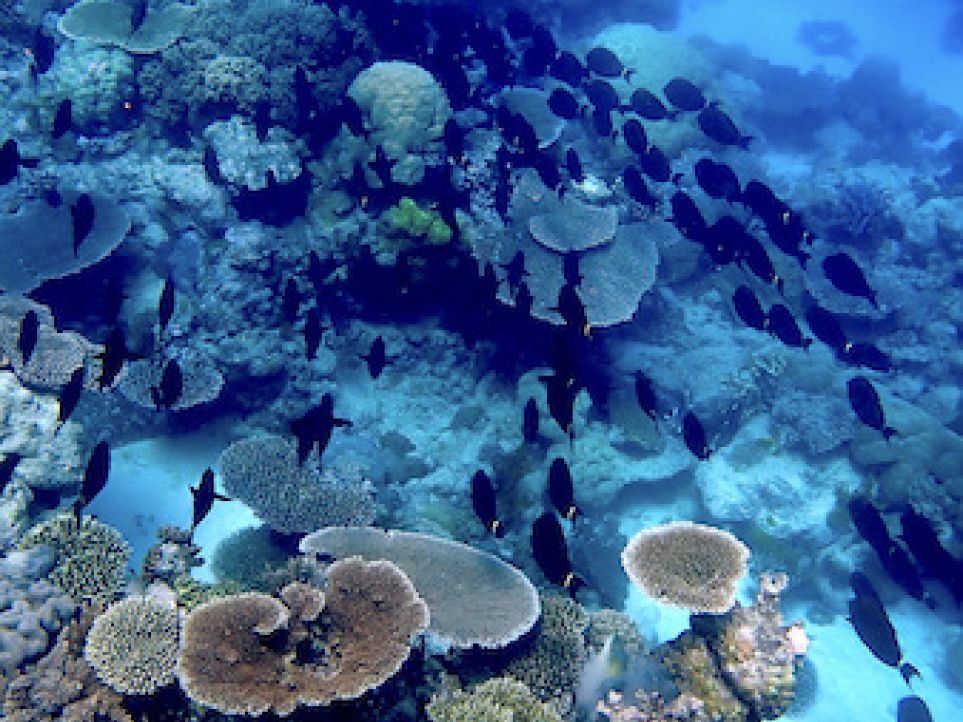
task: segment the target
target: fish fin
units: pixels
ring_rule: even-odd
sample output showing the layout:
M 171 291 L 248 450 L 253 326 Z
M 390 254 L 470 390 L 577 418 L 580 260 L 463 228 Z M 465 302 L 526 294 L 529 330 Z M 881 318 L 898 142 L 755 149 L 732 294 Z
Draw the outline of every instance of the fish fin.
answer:
M 215 491 L 214 498 L 216 500 L 223 501 L 227 502 L 232 500 L 232 498 L 220 494 L 216 492 Z

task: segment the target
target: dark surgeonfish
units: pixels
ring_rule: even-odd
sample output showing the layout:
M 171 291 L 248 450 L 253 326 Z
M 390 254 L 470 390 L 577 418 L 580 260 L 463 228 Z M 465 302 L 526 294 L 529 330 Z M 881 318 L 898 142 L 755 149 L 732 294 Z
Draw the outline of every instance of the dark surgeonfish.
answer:
M 629 108 L 643 119 L 655 121 L 665 119 L 671 119 L 677 116 L 678 111 L 670 111 L 659 98 L 649 91 L 645 89 L 639 88 L 632 92 L 629 103 Z
M 539 435 L 539 412 L 537 403 L 534 397 L 530 397 L 525 404 L 523 411 L 523 418 L 522 429 L 524 441 L 528 443 L 534 443 L 538 441 Z
M 61 101 L 56 110 L 52 125 L 51 134 L 52 138 L 56 140 L 64 136 L 67 132 L 71 130 L 73 124 L 72 115 L 72 102 L 70 98 L 66 98 Z
M 215 476 L 212 468 L 208 468 L 203 471 L 198 487 L 189 487 L 193 498 L 193 508 L 191 530 L 191 534 L 210 512 L 215 501 L 231 501 L 229 497 L 223 496 L 215 491 Z
M 515 8 L 508 9 L 505 19 L 504 26 L 510 37 L 515 40 L 519 40 L 531 37 L 535 29 L 535 25 L 531 17 L 525 12 Z
M 20 156 L 19 150 L 16 141 L 12 139 L 8 139 L 0 148 L 0 186 L 8 184 L 18 176 L 19 168 L 32 168 L 38 166 L 39 160 L 35 159 L 26 159 Z
M 869 285 L 863 272 L 856 262 L 847 253 L 836 253 L 825 257 L 822 262 L 822 268 L 826 277 L 835 288 L 845 294 L 864 298 L 869 301 L 874 308 L 879 308 L 876 297 L 876 293 Z
M 888 355 L 872 343 L 857 342 L 848 345 L 841 355 L 842 360 L 851 365 L 868 368 L 876 371 L 885 372 L 892 370 L 892 362 Z
M 705 218 L 696 204 L 689 195 L 682 191 L 676 191 L 670 199 L 672 214 L 671 221 L 683 236 L 692 241 L 702 243 L 708 228 Z
M 574 418 L 574 404 L 578 389 L 573 380 L 556 373 L 541 377 L 546 386 L 547 405 L 550 414 L 561 430 L 572 439 L 574 432 L 573 422 Z
M 21 319 L 19 326 L 18 343 L 18 347 L 21 353 L 23 364 L 27 365 L 30 361 L 37 345 L 39 334 L 39 316 L 33 309 L 29 309 Z
M 693 455 L 700 460 L 707 460 L 714 451 L 709 448 L 704 428 L 701 422 L 695 414 L 691 411 L 687 411 L 683 417 L 682 424 L 683 439 L 686 446 Z
M 713 198 L 734 201 L 739 199 L 742 193 L 739 181 L 737 176 L 730 166 L 723 163 L 718 163 L 708 157 L 704 157 L 695 163 L 694 172 L 698 184 L 706 194 Z
M 98 385 L 101 390 L 111 387 L 122 369 L 125 362 L 129 360 L 137 360 L 144 357 L 128 349 L 123 332 L 119 327 L 113 327 L 104 343 L 104 350 L 95 357 L 101 361 L 101 372 L 98 378 Z
M 623 138 L 627 146 L 636 153 L 640 155 L 647 151 L 649 144 L 646 132 L 641 122 L 634 118 L 630 118 L 623 123 L 621 129 Z
M 158 300 L 158 313 L 159 327 L 162 333 L 165 331 L 173 315 L 175 308 L 175 287 L 172 279 L 169 275 L 165 280 L 165 282 Z
M 793 315 L 785 305 L 777 303 L 772 305 L 768 313 L 768 331 L 785 345 L 790 347 L 807 348 L 811 345 L 812 339 L 804 336 Z
M 751 273 L 762 281 L 775 287 L 780 294 L 784 294 L 784 279 L 777 274 L 769 256 L 761 242 L 752 234 L 747 232 L 742 235 L 737 261 L 741 264 L 745 263 Z
M 737 146 L 743 149 L 747 148 L 752 138 L 741 134 L 738 128 L 729 116 L 715 105 L 711 104 L 701 110 L 697 117 L 698 124 L 703 133 L 709 138 L 723 145 Z
M 477 470 L 473 476 L 471 482 L 471 494 L 473 510 L 488 532 L 499 538 L 504 537 L 506 530 L 504 525 L 498 517 L 496 507 L 496 494 L 491 479 L 483 470 Z
M 557 457 L 552 462 L 549 469 L 548 482 L 548 491 L 551 502 L 560 515 L 574 523 L 576 517 L 582 514 L 581 509 L 574 502 L 574 486 L 570 470 L 564 459 Z
M 744 285 L 739 285 L 733 293 L 733 304 L 737 315 L 744 324 L 759 331 L 767 331 L 769 322 L 768 317 L 757 297 L 751 289 Z
M 83 389 L 85 377 L 85 369 L 82 364 L 72 372 L 68 382 L 64 385 L 59 394 L 58 401 L 58 420 L 57 433 L 70 417 L 78 404 Z
M 565 166 L 570 178 L 572 182 L 581 183 L 585 178 L 582 164 L 577 152 L 574 148 L 568 148 L 566 152 L 565 161 Z
M 316 358 L 317 352 L 320 346 L 324 331 L 328 329 L 322 325 L 320 313 L 316 307 L 311 307 L 307 312 L 303 332 L 305 347 L 306 357 L 308 361 L 312 361 Z
M 888 553 L 894 542 L 879 511 L 873 503 L 863 495 L 856 495 L 848 502 L 848 509 L 850 517 L 862 538 L 881 556 Z
M 74 515 L 79 527 L 81 520 L 81 511 L 102 491 L 106 484 L 110 473 L 110 450 L 108 442 L 104 440 L 95 445 L 90 456 L 82 479 L 80 495 L 74 504 Z
M 837 317 L 829 311 L 817 305 L 813 305 L 805 312 L 805 318 L 813 335 L 839 355 L 847 352 L 851 345 Z
M 300 294 L 296 280 L 293 278 L 288 278 L 285 283 L 282 293 L 281 304 L 281 310 L 282 318 L 285 323 L 292 324 L 296 322 L 300 306 Z
M 0 494 L 2 494 L 6 487 L 11 481 L 13 473 L 23 457 L 19 453 L 13 452 L 7 452 L 0 461 Z
M 548 308 L 550 310 L 558 312 L 565 322 L 566 326 L 583 336 L 590 336 L 591 329 L 584 305 L 576 289 L 572 284 L 566 283 L 560 288 L 556 306 Z
M 594 108 L 591 114 L 592 125 L 593 129 L 598 136 L 604 138 L 613 138 L 615 134 L 611 116 L 611 110 L 603 108 Z
M 391 361 L 387 358 L 385 342 L 383 336 L 377 335 L 373 341 L 367 354 L 359 355 L 366 363 L 371 378 L 376 379 L 380 376 L 384 369 Z
M 31 75 L 35 78 L 48 72 L 53 63 L 56 49 L 56 42 L 53 37 L 46 33 L 43 27 L 38 27 L 35 32 L 32 42 L 29 49 L 29 54 L 32 61 L 30 69 Z
M 549 68 L 549 73 L 552 77 L 565 83 L 571 87 L 578 87 L 588 77 L 589 71 L 581 62 L 575 54 L 569 51 L 561 51 L 556 55 Z
M 925 702 L 917 696 L 911 695 L 900 699 L 897 705 L 897 722 L 933 722 L 933 718 Z
M 183 393 L 184 385 L 183 375 L 179 364 L 175 358 L 169 358 L 162 368 L 160 381 L 157 385 L 151 387 L 150 392 L 153 401 L 158 410 L 165 408 L 170 410 L 179 402 Z
M 585 586 L 585 581 L 575 574 L 569 556 L 563 530 L 554 512 L 547 511 L 536 519 L 532 527 L 531 541 L 533 558 L 549 582 L 567 589 L 573 599 L 579 589 Z
M 641 172 L 634 166 L 631 165 L 626 167 L 622 174 L 622 183 L 625 190 L 631 199 L 645 207 L 654 208 L 658 205 L 659 199 L 650 190 Z
M 609 112 L 620 108 L 620 96 L 610 83 L 597 78 L 587 82 L 584 86 L 584 92 L 594 108 L 599 111 Z
M 530 316 L 532 307 L 534 302 L 534 298 L 526 282 L 520 282 L 513 301 L 515 310 L 524 317 Z
M 879 597 L 867 579 L 861 578 L 853 587 L 856 596 L 848 602 L 849 620 L 861 641 L 883 663 L 898 670 L 908 685 L 913 676 L 919 676 L 918 670 L 911 664 L 904 660 L 895 629 L 892 624 Z
M 653 422 L 657 422 L 658 418 L 658 401 L 655 392 L 652 380 L 641 370 L 637 370 L 634 379 L 634 386 L 636 399 L 640 408 Z
M 645 151 L 640 156 L 639 161 L 642 171 L 652 180 L 661 183 L 667 183 L 671 178 L 671 165 L 669 159 L 662 150 L 654 145 L 649 145 Z
M 706 105 L 706 100 L 701 90 L 688 80 L 678 77 L 669 81 L 663 88 L 663 93 L 670 103 L 680 110 L 693 112 L 702 110 Z
M 935 602 L 924 588 L 919 571 L 907 551 L 895 541 L 886 554 L 879 557 L 881 565 L 891 579 L 911 597 L 926 604 L 932 609 L 936 606 Z
M 910 507 L 900 515 L 901 532 L 900 538 L 906 545 L 914 559 L 925 574 L 940 581 L 949 591 L 958 605 L 963 601 L 963 562 L 955 558 L 943 545 L 930 520 Z
M 93 230 L 96 210 L 92 200 L 89 194 L 83 192 L 70 207 L 72 222 L 72 240 L 74 257 L 78 254 L 80 247 Z
M 581 108 L 578 101 L 571 92 L 562 88 L 556 88 L 549 96 L 547 101 L 550 111 L 555 115 L 565 120 L 573 120 L 577 118 L 581 112 Z
M 586 54 L 586 65 L 589 71 L 599 76 L 607 78 L 616 78 L 621 77 L 628 81 L 634 71 L 625 68 L 615 53 L 608 49 L 603 47 L 594 47 Z
M 563 256 L 563 276 L 565 283 L 578 287 L 581 283 L 583 277 L 580 271 L 580 253 L 571 252 L 567 253 Z
M 313 448 L 317 445 L 319 458 L 323 456 L 335 427 L 347 427 L 352 425 L 352 421 L 334 416 L 334 400 L 332 394 L 326 392 L 317 406 L 311 408 L 301 417 L 291 423 L 291 429 L 296 437 L 297 443 L 299 464 L 303 464 Z
M 881 432 L 887 441 L 898 431 L 886 424 L 885 416 L 879 396 L 875 388 L 868 379 L 862 376 L 855 376 L 847 381 L 847 390 L 851 407 L 859 420 L 865 425 Z

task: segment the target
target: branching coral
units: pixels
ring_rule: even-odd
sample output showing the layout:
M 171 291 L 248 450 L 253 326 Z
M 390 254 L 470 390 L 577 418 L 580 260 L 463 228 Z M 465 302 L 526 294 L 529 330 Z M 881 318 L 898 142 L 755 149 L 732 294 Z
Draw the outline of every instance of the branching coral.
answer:
M 524 684 L 516 680 L 508 678 L 496 678 L 485 681 L 468 692 L 457 692 L 449 696 L 435 696 L 426 708 L 431 722 L 561 722 L 561 717 L 550 706 L 540 702 Z

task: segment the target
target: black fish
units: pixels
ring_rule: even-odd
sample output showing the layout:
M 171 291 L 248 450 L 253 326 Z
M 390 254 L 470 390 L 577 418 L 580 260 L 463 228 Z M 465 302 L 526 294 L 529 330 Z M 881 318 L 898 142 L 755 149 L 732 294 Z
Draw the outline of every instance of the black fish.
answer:
M 526 283 L 523 281 L 520 282 L 514 298 L 514 306 L 517 311 L 524 316 L 529 316 L 534 302 L 534 299 Z
M 29 363 L 35 350 L 38 341 L 40 324 L 38 314 L 33 309 L 29 309 L 21 319 L 19 326 L 18 343 L 18 347 L 21 353 L 22 361 L 25 366 Z
M 360 108 L 351 96 L 344 95 L 341 99 L 340 103 L 336 111 L 336 115 L 341 121 L 344 126 L 348 128 L 349 132 L 356 137 L 367 136 L 367 131 L 364 124 L 363 114 Z
M 822 262 L 822 268 L 825 275 L 832 285 L 844 294 L 867 299 L 874 308 L 879 308 L 876 298 L 876 293 L 871 288 L 858 264 L 847 253 L 837 253 L 825 257 Z
M 560 51 L 551 63 L 549 70 L 549 74 L 554 78 L 567 84 L 571 87 L 578 87 L 588 76 L 588 71 L 575 54 L 569 51 Z
M 565 283 L 577 287 L 579 286 L 583 278 L 580 272 L 580 254 L 573 252 L 563 255 L 563 276 Z
M 334 399 L 330 393 L 325 393 L 322 397 L 320 404 L 310 409 L 301 417 L 291 423 L 291 429 L 297 440 L 299 464 L 303 463 L 316 444 L 318 448 L 319 458 L 323 455 L 330 440 L 334 427 L 345 427 L 353 425 L 350 420 L 334 417 Z
M 101 373 L 98 379 L 98 383 L 101 390 L 111 387 L 126 361 L 144 358 L 139 354 L 134 353 L 127 348 L 125 339 L 122 330 L 118 327 L 113 327 L 104 343 L 104 350 L 96 356 L 101 362 Z
M 806 321 L 815 337 L 839 354 L 843 354 L 849 350 L 850 344 L 840 323 L 834 314 L 818 305 L 814 305 L 807 310 L 805 314 Z
M 550 95 L 547 101 L 549 108 L 553 114 L 565 120 L 573 120 L 579 116 L 580 108 L 578 101 L 571 92 L 561 88 L 556 88 Z
M 536 26 L 533 30 L 531 36 L 531 45 L 524 51 L 522 59 L 522 67 L 527 74 L 536 77 L 543 76 L 548 70 L 553 60 L 557 57 L 558 51 L 554 38 L 548 30 L 540 26 Z
M 905 697 L 900 699 L 897 705 L 897 722 L 933 722 L 933 718 L 925 702 L 919 697 L 914 695 Z
M 752 274 L 765 283 L 772 285 L 782 294 L 784 290 L 784 280 L 777 274 L 769 256 L 761 242 L 752 233 L 746 232 L 740 237 L 740 247 L 738 255 L 740 264 L 744 262 Z
M 506 281 L 510 290 L 514 293 L 524 277 L 530 275 L 525 268 L 524 252 L 519 250 L 515 253 L 510 261 L 506 264 L 502 264 L 502 268 L 506 271 Z
M 698 184 L 711 198 L 724 199 L 730 201 L 734 201 L 740 198 L 742 194 L 738 178 L 733 170 L 727 164 L 714 162 L 711 158 L 705 157 L 695 163 L 694 172 Z
M 751 289 L 744 285 L 740 285 L 734 291 L 732 300 L 737 315 L 744 324 L 759 331 L 768 331 L 769 320 L 756 295 Z
M 649 146 L 647 135 L 642 123 L 638 119 L 630 118 L 624 122 L 621 129 L 623 137 L 627 146 L 636 153 L 641 155 L 645 153 Z
M 585 586 L 585 582 L 573 572 L 563 531 L 554 512 L 545 512 L 533 522 L 531 540 L 533 558 L 549 582 L 564 587 L 574 597 L 579 588 Z
M 67 421 L 75 409 L 79 401 L 83 388 L 85 377 L 85 369 L 82 364 L 73 371 L 68 381 L 61 390 L 58 399 L 58 431 Z
M 589 336 L 591 331 L 584 305 L 574 285 L 566 283 L 560 289 L 556 306 L 548 308 L 559 313 L 569 328 L 584 336 Z
M 69 131 L 72 127 L 72 101 L 68 98 L 64 98 L 58 106 L 54 118 L 52 128 L 52 139 L 59 139 Z
M 878 393 L 873 385 L 864 376 L 855 376 L 847 382 L 848 395 L 851 407 L 859 420 L 867 426 L 881 432 L 886 440 L 898 432 L 895 429 L 886 425 L 885 416 Z
M 7 452 L 0 461 L 0 495 L 4 490 L 11 480 L 14 472 L 17 466 L 23 457 L 19 454 L 14 452 Z
M 183 374 L 176 359 L 172 358 L 166 361 L 161 372 L 161 378 L 159 384 L 151 387 L 150 391 L 153 402 L 158 409 L 165 408 L 170 409 L 176 405 L 182 396 L 184 386 Z
M 538 174 L 541 181 L 548 189 L 559 191 L 559 196 L 565 189 L 560 187 L 561 181 L 561 176 L 555 160 L 547 151 L 538 151 L 531 157 L 531 164 Z
M 893 581 L 899 586 L 910 596 L 917 600 L 925 603 L 931 608 L 935 608 L 935 603 L 925 590 L 919 572 L 905 549 L 895 542 L 885 556 L 880 556 L 880 564 Z
M 294 278 L 288 278 L 283 287 L 281 309 L 282 319 L 289 324 L 293 324 L 297 319 L 300 306 L 300 295 L 297 283 Z
M 394 184 L 391 174 L 391 170 L 397 162 L 396 160 L 390 160 L 387 156 L 383 146 L 379 144 L 375 149 L 374 159 L 368 162 L 368 166 L 374 173 L 379 182 L 383 188 L 388 188 Z
M 812 342 L 812 338 L 804 337 L 793 315 L 785 305 L 776 303 L 772 305 L 768 313 L 768 329 L 770 333 L 787 346 L 793 347 L 808 348 Z
M 572 380 L 558 374 L 545 376 L 541 379 L 546 385 L 547 404 L 550 414 L 561 430 L 571 438 L 574 434 L 573 423 L 575 398 L 577 394 L 577 388 Z
M 681 111 L 698 111 L 705 107 L 706 100 L 701 90 L 688 80 L 681 78 L 674 78 L 664 86 L 663 93 L 670 103 Z
M 523 415 L 522 431 L 524 441 L 528 443 L 534 443 L 538 441 L 539 435 L 539 411 L 535 398 L 530 397 L 524 406 Z
M 449 118 L 446 122 L 443 131 L 443 140 L 448 158 L 451 162 L 460 163 L 464 160 L 465 144 L 465 132 L 458 124 L 454 118 Z
M 623 186 L 630 198 L 642 205 L 653 209 L 658 203 L 658 198 L 650 191 L 646 182 L 641 172 L 634 166 L 627 166 L 623 172 L 622 177 Z
M 471 482 L 471 488 L 472 506 L 475 513 L 482 522 L 488 532 L 499 538 L 504 537 L 506 531 L 504 526 L 498 518 L 496 508 L 496 494 L 490 478 L 483 470 L 477 470 L 473 476 Z
M 524 157 L 532 157 L 537 153 L 538 149 L 537 135 L 531 125 L 522 115 L 514 113 L 504 106 L 499 106 L 496 112 L 496 125 L 506 145 Z
M 159 327 L 162 333 L 165 331 L 173 315 L 175 308 L 175 287 L 172 279 L 169 275 L 166 279 L 158 300 L 158 311 Z
M 312 307 L 307 312 L 303 332 L 305 342 L 306 356 L 308 361 L 314 360 L 321 342 L 325 328 L 321 322 L 320 314 L 316 307 Z
M 8 139 L 0 148 L 0 185 L 6 185 L 16 178 L 19 172 L 19 167 L 36 167 L 39 161 L 36 159 L 25 159 L 20 156 L 18 147 L 16 141 L 12 139 Z
M 683 236 L 692 241 L 703 243 L 705 238 L 708 227 L 704 217 L 696 204 L 691 197 L 682 191 L 676 191 L 670 199 L 670 205 L 672 213 L 671 221 Z
M 963 598 L 963 564 L 947 551 L 929 520 L 910 507 L 900 515 L 901 531 L 900 537 L 906 544 L 910 552 L 925 574 L 938 580 L 945 585 L 959 605 Z
M 74 256 L 77 256 L 80 247 L 89 235 L 93 228 L 95 216 L 95 207 L 89 194 L 84 193 L 80 195 L 70 208 L 72 223 L 72 239 Z
M 38 27 L 35 32 L 29 52 L 32 60 L 31 73 L 35 76 L 45 74 L 51 67 L 54 59 L 56 48 L 56 43 L 53 37 L 47 34 L 42 27 Z
M 858 532 L 880 557 L 887 555 L 894 544 L 884 521 L 878 509 L 866 497 L 858 495 L 852 498 L 848 504 L 849 514 Z
M 877 658 L 885 664 L 898 670 L 908 685 L 912 676 L 918 676 L 919 673 L 913 665 L 903 660 L 902 653 L 895 630 L 884 608 L 879 602 L 878 593 L 873 595 L 859 594 L 848 602 L 849 619 L 861 641 Z
M 625 68 L 617 56 L 611 50 L 601 47 L 594 47 L 586 54 L 586 66 L 593 73 L 602 77 L 611 78 L 623 77 L 627 81 L 634 72 Z
M 100 441 L 94 448 L 86 466 L 82 481 L 80 494 L 74 505 L 75 520 L 79 526 L 80 518 L 81 510 L 90 503 L 104 488 L 108 480 L 110 469 L 110 449 L 107 441 Z
M 860 342 L 850 344 L 844 351 L 841 356 L 844 361 L 851 365 L 863 367 L 882 372 L 890 371 L 893 367 L 890 357 L 873 344 Z
M 189 487 L 193 498 L 193 509 L 191 529 L 192 533 L 211 510 L 215 500 L 230 501 L 229 497 L 223 496 L 215 491 L 215 477 L 212 469 L 207 468 L 203 473 L 197 488 Z
M 692 411 L 687 411 L 684 416 L 682 424 L 683 438 L 687 447 L 694 456 L 701 460 L 707 460 L 713 452 L 708 446 L 704 428 L 702 424 Z
M 708 228 L 700 240 L 715 266 L 720 267 L 730 264 L 739 258 L 743 239 L 747 233 L 741 223 L 731 216 L 726 215 L 720 218 Z
M 855 571 L 850 574 L 849 581 L 855 596 L 865 598 L 881 606 L 882 606 L 882 601 L 878 593 L 866 575 L 859 571 Z
M 224 182 L 224 178 L 220 170 L 220 165 L 215 151 L 212 146 L 206 145 L 203 153 L 202 164 L 206 176 L 210 182 L 216 185 L 220 185 Z
M 325 289 L 325 284 L 329 276 L 337 270 L 338 264 L 334 258 L 321 259 L 315 250 L 310 250 L 308 257 L 308 265 L 306 274 L 315 291 L 316 294 L 321 294 Z
M 652 380 L 639 369 L 635 374 L 634 388 L 637 402 L 641 410 L 651 419 L 656 423 L 658 414 L 658 404 Z
M 753 138 L 741 134 L 732 119 L 724 112 L 714 105 L 709 105 L 700 111 L 697 118 L 698 124 L 703 133 L 709 138 L 721 144 L 738 146 L 745 149 Z
M 805 228 L 797 216 L 789 215 L 790 220 L 786 222 L 781 222 L 775 225 L 767 225 L 766 229 L 772 242 L 785 254 L 796 259 L 804 269 L 811 255 L 802 249 L 802 243 L 812 236 Z
M 620 98 L 618 92 L 606 81 L 599 79 L 593 79 L 585 84 L 583 88 L 586 96 L 596 110 L 608 112 L 620 108 Z
M 653 121 L 676 117 L 678 111 L 669 111 L 659 98 L 649 91 L 641 88 L 635 90 L 630 97 L 629 105 L 630 109 L 644 119 Z
M 505 22 L 505 28 L 511 38 L 515 40 L 531 37 L 535 29 L 535 25 L 530 16 L 522 10 L 512 8 L 507 12 Z
M 651 144 L 641 156 L 639 160 L 641 169 L 648 177 L 654 181 L 663 183 L 669 181 L 671 177 L 671 166 L 669 160 L 662 150 Z
M 571 180 L 576 183 L 584 181 L 585 177 L 580 159 L 577 152 L 574 148 L 568 148 L 566 152 L 565 163 L 567 171 Z
M 386 365 L 392 362 L 386 357 L 386 349 L 385 342 L 382 336 L 378 334 L 373 341 L 367 354 L 359 355 L 366 363 L 370 374 L 373 379 L 377 379 L 383 371 Z
M 577 516 L 582 514 L 581 509 L 575 504 L 573 480 L 568 466 L 564 459 L 557 457 L 551 462 L 548 478 L 548 487 L 549 497 L 558 513 L 570 521 L 574 522 Z
M 596 134 L 604 138 L 610 138 L 614 136 L 614 130 L 611 117 L 611 110 L 600 108 L 594 108 L 591 115 L 593 128 Z
M 104 321 L 111 324 L 116 323 L 124 302 L 127 297 L 122 279 L 117 278 L 110 278 L 105 282 L 101 296 L 101 314 Z

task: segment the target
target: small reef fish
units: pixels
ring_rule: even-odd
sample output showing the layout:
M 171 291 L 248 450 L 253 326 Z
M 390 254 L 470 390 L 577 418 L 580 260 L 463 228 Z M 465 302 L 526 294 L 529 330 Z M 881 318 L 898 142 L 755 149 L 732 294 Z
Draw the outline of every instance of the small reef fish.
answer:
M 537 403 L 534 397 L 530 397 L 524 406 L 522 428 L 523 438 L 526 443 L 536 443 L 539 438 L 539 412 Z
M 695 163 L 693 168 L 697 183 L 708 196 L 718 199 L 724 199 L 731 202 L 739 199 L 742 193 L 739 181 L 737 176 L 730 166 L 723 163 L 718 163 L 708 157 L 704 157 Z
M 0 186 L 8 184 L 18 176 L 20 168 L 32 168 L 38 166 L 39 160 L 35 159 L 25 159 L 20 155 L 18 146 L 15 140 L 9 138 L 0 148 Z
M 671 164 L 664 152 L 659 148 L 653 145 L 649 145 L 639 158 L 640 166 L 645 175 L 655 182 L 664 183 L 668 182 L 671 177 Z
M 622 136 L 627 146 L 636 153 L 641 155 L 646 152 L 649 146 L 648 138 L 645 130 L 641 122 L 634 118 L 630 118 L 623 123 L 621 128 Z
M 158 312 L 159 326 L 162 333 L 165 331 L 173 315 L 175 308 L 175 287 L 172 279 L 169 275 L 165 280 L 165 282 L 158 300 Z
M 548 71 L 550 76 L 565 83 L 571 87 L 577 87 L 589 76 L 589 71 L 582 63 L 575 54 L 570 51 L 565 50 L 559 52 L 551 63 Z
M 654 208 L 658 205 L 658 198 L 650 191 L 645 179 L 639 169 L 634 166 L 627 166 L 622 173 L 622 183 L 623 187 L 630 198 L 645 207 Z
M 215 476 L 212 468 L 207 468 L 203 473 L 197 487 L 189 487 L 193 500 L 191 536 L 197 527 L 206 517 L 211 510 L 215 501 L 231 501 L 229 497 L 223 496 L 215 491 Z
M 151 387 L 150 392 L 153 401 L 158 410 L 165 408 L 169 410 L 175 406 L 181 398 L 184 388 L 184 380 L 180 366 L 176 359 L 172 358 L 166 361 L 161 371 L 161 377 L 158 385 Z
M 570 179 L 574 183 L 580 183 L 585 180 L 585 176 L 582 164 L 577 151 L 573 148 L 568 148 L 566 152 L 565 161 L 565 166 Z
M 564 459 L 557 457 L 551 463 L 548 476 L 548 491 L 551 502 L 560 515 L 572 522 L 582 513 L 581 509 L 577 506 L 574 500 L 574 486 L 570 470 Z
M 560 288 L 556 307 L 549 307 L 549 310 L 556 311 L 563 319 L 567 327 L 579 334 L 586 337 L 590 335 L 591 329 L 583 303 L 574 285 L 567 283 Z
M 857 342 L 848 345 L 841 355 L 842 360 L 850 365 L 868 368 L 876 371 L 887 372 L 893 369 L 892 361 L 888 355 L 872 343 Z
M 683 415 L 682 426 L 683 439 L 686 446 L 695 457 L 700 460 L 707 460 L 713 452 L 708 445 L 704 428 L 701 422 L 692 411 L 688 411 Z
M 708 229 L 708 225 L 702 213 L 692 198 L 683 191 L 676 191 L 669 200 L 672 213 L 671 221 L 683 236 L 692 241 L 703 244 Z
M 567 589 L 573 598 L 579 589 L 585 586 L 585 581 L 575 574 L 571 564 L 563 531 L 554 512 L 545 512 L 535 520 L 532 527 L 531 542 L 533 558 L 549 582 Z
M 319 458 L 323 455 L 335 427 L 347 427 L 352 425 L 352 421 L 334 416 L 334 399 L 331 393 L 325 393 L 317 406 L 311 408 L 301 417 L 291 423 L 291 431 L 296 435 L 299 464 L 303 464 L 313 448 L 317 445 Z
M 575 119 L 580 115 L 581 109 L 579 102 L 571 92 L 562 88 L 556 88 L 549 96 L 547 102 L 549 108 L 553 114 L 562 119 L 570 121 Z
M 909 507 L 900 514 L 901 531 L 900 538 L 906 545 L 914 559 L 921 568 L 923 573 L 940 581 L 951 594 L 958 606 L 963 600 L 963 561 L 956 558 L 944 547 L 930 520 Z
M 701 90 L 691 82 L 683 78 L 677 77 L 670 80 L 663 88 L 663 94 L 671 104 L 679 110 L 693 112 L 702 110 L 706 105 L 707 101 Z
M 39 318 L 37 312 L 30 308 L 22 317 L 19 325 L 18 344 L 23 364 L 25 365 L 29 364 L 36 347 L 39 335 Z
M 655 423 L 658 419 L 658 401 L 655 393 L 653 381 L 642 370 L 636 370 L 634 378 L 634 387 L 636 399 L 640 409 Z
M 85 377 L 85 369 L 82 364 L 72 372 L 68 382 L 64 385 L 59 394 L 58 401 L 58 420 L 57 433 L 60 430 L 73 413 L 79 401 L 83 389 Z
M 294 324 L 297 320 L 300 307 L 300 294 L 296 280 L 288 277 L 283 288 L 281 302 L 281 315 L 285 323 L 290 324 Z
M 826 256 L 823 260 L 821 266 L 826 277 L 835 288 L 845 294 L 866 299 L 875 309 L 879 308 L 875 292 L 870 286 L 862 270 L 854 260 L 847 253 L 837 253 Z
M 472 476 L 471 485 L 471 496 L 473 510 L 488 532 L 499 538 L 504 537 L 506 532 L 505 526 L 498 517 L 496 507 L 496 493 L 490 478 L 483 470 L 479 470 Z
M 887 441 L 898 431 L 894 428 L 886 425 L 885 414 L 878 394 L 875 388 L 869 380 L 862 376 L 856 376 L 848 380 L 847 385 L 848 396 L 851 407 L 859 420 L 865 425 L 881 432 Z
M 80 494 L 74 505 L 75 519 L 79 527 L 81 510 L 91 503 L 94 499 L 103 489 L 107 483 L 110 471 L 110 448 L 107 440 L 102 440 L 95 445 L 90 456 L 83 475 Z
M 83 192 L 70 207 L 70 211 L 72 222 L 72 240 L 74 256 L 77 256 L 81 246 L 93 230 L 96 212 L 93 202 L 89 194 Z

